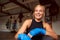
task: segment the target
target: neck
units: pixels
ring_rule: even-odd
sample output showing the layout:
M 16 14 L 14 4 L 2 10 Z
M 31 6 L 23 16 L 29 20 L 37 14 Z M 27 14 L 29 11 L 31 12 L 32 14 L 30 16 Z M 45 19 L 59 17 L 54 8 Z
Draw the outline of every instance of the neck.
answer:
M 39 19 L 35 19 L 36 22 L 40 22 L 42 20 Z

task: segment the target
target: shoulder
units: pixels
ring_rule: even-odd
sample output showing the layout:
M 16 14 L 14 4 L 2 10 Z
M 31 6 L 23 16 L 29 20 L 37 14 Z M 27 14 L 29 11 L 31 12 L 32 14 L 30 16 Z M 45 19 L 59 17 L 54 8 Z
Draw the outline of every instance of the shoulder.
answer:
M 28 19 L 24 21 L 22 25 L 22 27 L 27 27 L 30 23 L 32 20 L 33 19 Z
M 24 24 L 28 25 L 31 24 L 32 20 L 33 19 L 26 19 L 24 22 Z
M 32 22 L 32 19 L 26 19 L 25 22 Z
M 24 21 L 26 22 L 26 24 L 28 27 L 29 28 L 32 22 L 32 19 L 28 19 Z
M 45 22 L 43 22 L 44 28 L 51 27 L 51 25 L 49 23 Z

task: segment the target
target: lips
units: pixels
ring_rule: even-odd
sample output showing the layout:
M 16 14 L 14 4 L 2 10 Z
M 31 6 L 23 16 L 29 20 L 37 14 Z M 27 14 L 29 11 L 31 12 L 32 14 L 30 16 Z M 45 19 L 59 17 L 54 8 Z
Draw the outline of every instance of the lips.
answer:
M 35 15 L 38 17 L 39 17 L 42 15 L 40 14 Z

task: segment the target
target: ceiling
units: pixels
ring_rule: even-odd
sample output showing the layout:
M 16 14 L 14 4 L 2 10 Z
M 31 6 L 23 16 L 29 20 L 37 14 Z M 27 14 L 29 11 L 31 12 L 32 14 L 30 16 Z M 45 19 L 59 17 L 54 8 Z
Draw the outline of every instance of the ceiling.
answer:
M 0 17 L 8 16 L 13 15 L 15 15 L 21 13 L 27 13 L 32 11 L 35 5 L 41 3 L 45 5 L 50 4 L 56 1 L 57 4 L 58 4 L 59 7 L 60 5 L 60 0 L 55 0 L 55 1 L 53 0 L 44 0 L 46 1 L 42 0 L 0 0 Z

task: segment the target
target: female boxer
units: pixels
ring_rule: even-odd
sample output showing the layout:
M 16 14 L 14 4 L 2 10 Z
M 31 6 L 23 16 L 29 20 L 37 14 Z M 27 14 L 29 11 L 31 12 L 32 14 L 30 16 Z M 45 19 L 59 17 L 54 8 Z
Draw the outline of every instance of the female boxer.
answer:
M 57 35 L 53 30 L 49 24 L 43 21 L 42 20 L 43 17 L 45 13 L 45 6 L 41 5 L 36 5 L 33 12 L 33 17 L 35 18 L 31 19 L 28 19 L 24 22 L 22 26 L 19 30 L 15 36 L 15 38 L 21 40 L 19 39 L 24 40 L 33 40 L 30 38 L 32 38 L 38 35 L 39 34 L 47 35 L 50 36 L 56 40 L 58 39 L 58 36 Z M 26 29 L 28 29 L 28 33 L 26 34 L 25 35 Z M 32 39 L 35 40 L 37 39 Z M 38 39 L 41 40 L 43 39 Z

